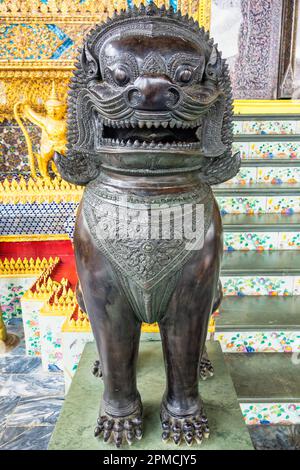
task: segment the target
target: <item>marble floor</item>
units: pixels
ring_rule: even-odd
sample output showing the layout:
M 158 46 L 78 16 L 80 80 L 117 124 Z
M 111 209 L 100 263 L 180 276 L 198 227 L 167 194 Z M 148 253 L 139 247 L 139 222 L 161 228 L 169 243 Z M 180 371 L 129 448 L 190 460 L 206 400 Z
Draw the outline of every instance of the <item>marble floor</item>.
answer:
M 0 450 L 42 450 L 46 449 L 60 411 L 64 397 L 64 382 L 63 375 L 59 373 L 45 373 L 42 369 L 40 358 L 26 356 L 22 319 L 13 319 L 7 326 L 9 332 L 17 334 L 20 338 L 20 342 L 17 348 L 5 356 L 0 356 Z
M 62 374 L 53 372 L 47 373 L 42 370 L 40 358 L 26 356 L 22 319 L 12 319 L 8 325 L 9 332 L 17 334 L 20 338 L 20 342 L 17 348 L 5 356 L 0 356 L 0 450 L 46 450 L 64 399 L 64 382 Z M 257 450 L 275 449 L 280 450 L 291 450 L 300 449 L 300 425 L 292 426 L 250 426 L 249 430 L 254 446 Z

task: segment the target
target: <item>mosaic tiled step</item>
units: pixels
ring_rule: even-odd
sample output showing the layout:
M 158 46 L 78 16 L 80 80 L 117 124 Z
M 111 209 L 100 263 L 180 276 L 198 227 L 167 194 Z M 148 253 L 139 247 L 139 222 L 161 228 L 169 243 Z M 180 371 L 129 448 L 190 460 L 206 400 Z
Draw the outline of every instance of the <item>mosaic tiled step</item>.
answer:
M 271 232 L 284 231 L 288 231 L 295 232 L 300 230 L 300 213 L 288 214 L 267 213 L 265 214 L 224 214 L 222 218 L 224 231 L 229 232 L 241 232 L 248 231 L 263 232 L 267 231 Z
M 268 354 L 225 354 L 225 359 L 230 371 L 240 403 L 300 403 L 300 389 L 299 358 L 297 354 L 287 354 L 272 353 Z
M 238 137 L 242 135 L 251 135 L 251 138 L 256 135 L 260 135 L 263 136 L 268 135 L 268 137 L 273 135 L 288 136 L 294 135 L 300 133 L 300 121 L 291 116 L 281 117 L 276 117 L 272 118 L 270 115 L 265 117 L 263 116 L 250 118 L 247 116 L 236 116 L 233 124 L 233 128 L 234 134 Z
M 216 319 L 216 330 L 215 337 L 220 343 L 224 352 L 238 353 L 243 352 L 254 352 L 258 353 L 267 352 L 300 352 L 300 296 L 277 297 L 261 296 L 255 297 L 247 296 L 243 297 L 235 296 L 231 297 L 225 297 L 220 308 L 220 314 Z
M 245 250 L 256 250 L 260 251 L 267 250 L 278 250 L 276 249 L 285 250 L 300 250 L 300 232 L 277 232 L 272 231 L 268 232 L 224 232 L 224 251 Z
M 268 214 L 227 214 L 223 215 L 224 240 L 224 250 L 249 250 L 300 249 L 300 213 L 290 214 L 276 214 L 270 213 Z
M 268 213 L 287 214 L 300 213 L 300 195 L 282 195 L 280 189 L 277 193 L 277 195 L 270 195 L 267 190 L 265 196 L 262 190 L 261 194 L 251 195 L 241 191 L 240 194 L 235 191 L 235 188 L 228 188 L 227 195 L 225 191 L 221 195 L 221 187 L 218 192 L 216 192 L 217 199 L 220 209 L 222 215 L 227 214 L 261 214 Z
M 285 166 L 270 166 L 270 162 L 267 166 L 243 166 L 235 177 L 219 186 L 222 187 L 235 187 L 235 185 L 253 185 L 259 183 L 266 183 L 273 186 L 279 187 L 283 184 L 293 185 L 296 183 L 300 183 L 300 167 L 291 165 Z
M 224 353 L 275 353 L 291 353 L 300 354 L 300 330 L 295 331 L 283 329 L 269 329 L 271 330 L 239 331 L 216 332 L 214 339 L 218 340 Z
M 282 329 L 289 330 L 300 330 L 300 296 L 281 296 L 276 297 L 264 296 L 246 296 L 244 297 L 234 296 L 223 298 L 220 310 L 219 316 L 216 317 L 216 332 L 239 331 L 276 330 Z
M 230 195 L 234 195 L 249 196 L 257 195 L 259 196 L 266 195 L 267 197 L 280 194 L 299 196 L 300 192 L 300 183 L 291 184 L 287 183 L 284 183 L 277 186 L 269 183 L 258 183 L 256 184 L 243 184 L 241 185 L 237 184 L 229 186 L 222 184 L 213 187 L 215 194 L 219 197 Z
M 277 276 L 296 275 L 300 276 L 300 253 L 296 250 L 291 257 L 290 250 L 283 250 L 279 251 L 251 252 L 236 251 L 234 252 L 227 252 L 224 254 L 222 266 L 222 276 L 233 276 L 260 275 Z
M 272 159 L 272 161 L 267 161 L 264 159 L 259 159 L 252 158 L 254 159 L 242 159 L 241 162 L 241 167 L 249 167 L 258 166 L 260 167 L 271 166 L 272 168 L 277 167 L 283 167 L 298 168 L 300 165 L 300 159 L 291 161 L 290 159 Z
M 223 261 L 221 273 L 221 278 L 223 286 L 223 292 L 225 296 L 243 296 L 247 295 L 254 296 L 262 295 L 277 296 L 300 295 L 300 250 L 296 250 L 291 254 L 291 250 L 277 250 L 275 251 L 225 251 Z
M 280 139 L 282 140 L 275 139 L 274 138 L 272 142 L 269 138 L 263 140 L 259 140 L 251 139 L 247 135 L 247 141 L 235 141 L 233 145 L 233 151 L 240 151 L 242 159 L 262 159 L 266 161 L 277 159 L 287 159 L 291 161 L 296 160 L 300 158 L 300 141 L 295 140 L 291 140 L 290 137 L 286 140 Z

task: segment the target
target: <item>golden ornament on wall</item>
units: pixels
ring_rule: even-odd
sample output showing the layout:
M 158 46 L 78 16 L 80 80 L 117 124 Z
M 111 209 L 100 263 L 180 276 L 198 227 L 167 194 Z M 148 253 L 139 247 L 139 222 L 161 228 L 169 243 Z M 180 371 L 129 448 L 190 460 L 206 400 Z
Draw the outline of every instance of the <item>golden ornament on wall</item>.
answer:
M 41 176 L 45 178 L 49 178 L 49 163 L 53 158 L 55 151 L 64 155 L 66 148 L 66 135 L 65 104 L 59 100 L 55 89 L 55 85 L 53 81 L 51 93 L 45 104 L 46 114 L 36 112 L 28 103 L 20 101 L 14 104 L 14 114 L 16 119 L 24 134 L 27 143 L 31 176 L 35 178 L 37 176 L 36 169 L 37 167 Z M 40 154 L 34 153 L 32 147 L 32 143 L 27 130 L 22 121 L 25 118 L 32 123 L 37 125 L 41 130 Z M 52 169 L 56 171 L 54 163 L 52 161 Z

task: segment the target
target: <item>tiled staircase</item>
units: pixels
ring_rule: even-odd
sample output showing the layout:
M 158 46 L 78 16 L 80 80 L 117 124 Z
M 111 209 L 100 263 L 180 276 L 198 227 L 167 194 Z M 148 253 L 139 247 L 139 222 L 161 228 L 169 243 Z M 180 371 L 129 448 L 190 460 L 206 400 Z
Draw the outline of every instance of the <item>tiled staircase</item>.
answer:
M 215 338 L 220 341 L 234 382 L 242 410 L 257 448 L 300 448 L 300 246 L 300 116 L 256 116 L 236 116 L 234 146 L 242 151 L 242 164 L 240 173 L 230 182 L 214 187 L 223 217 L 225 249 L 222 272 L 222 282 L 225 296 L 217 318 Z

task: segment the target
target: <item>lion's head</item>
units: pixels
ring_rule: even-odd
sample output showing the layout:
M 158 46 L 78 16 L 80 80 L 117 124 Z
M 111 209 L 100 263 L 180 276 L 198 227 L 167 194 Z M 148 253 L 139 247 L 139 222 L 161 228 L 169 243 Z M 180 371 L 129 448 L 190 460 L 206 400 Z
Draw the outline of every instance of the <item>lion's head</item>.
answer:
M 68 107 L 68 150 L 66 160 L 56 158 L 59 168 L 67 179 L 72 180 L 65 170 L 69 167 L 69 174 L 74 172 L 75 165 L 79 174 L 76 182 L 86 183 L 97 175 L 101 166 L 139 173 L 169 172 L 186 168 L 201 168 L 205 163 L 205 159 L 231 155 L 231 136 L 232 98 L 227 66 L 207 32 L 192 20 L 171 9 L 158 8 L 153 4 L 119 13 L 112 19 L 94 29 L 89 35 L 83 47 L 71 85 Z

